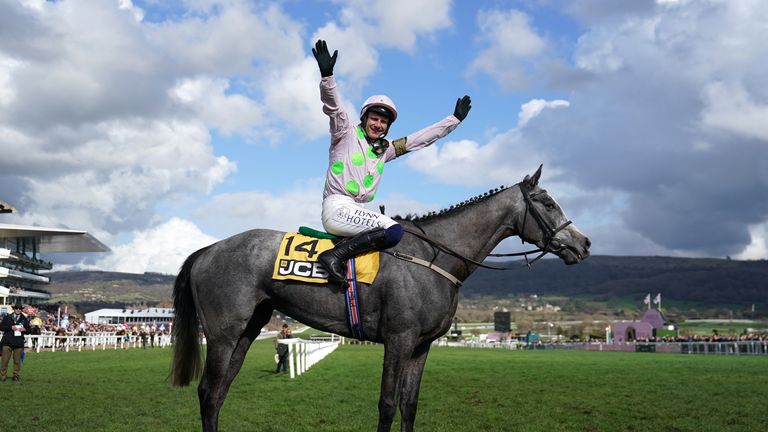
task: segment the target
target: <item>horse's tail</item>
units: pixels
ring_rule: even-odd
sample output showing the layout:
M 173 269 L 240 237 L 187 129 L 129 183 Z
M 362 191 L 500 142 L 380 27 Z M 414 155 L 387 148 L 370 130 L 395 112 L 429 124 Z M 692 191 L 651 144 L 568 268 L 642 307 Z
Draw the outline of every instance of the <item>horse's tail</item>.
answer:
M 199 322 L 191 289 L 191 270 L 195 261 L 208 247 L 195 251 L 186 259 L 175 280 L 173 294 L 174 316 L 172 333 L 174 338 L 173 358 L 171 369 L 171 383 L 175 386 L 188 386 L 190 381 L 199 377 L 202 371 L 203 358 L 199 345 Z

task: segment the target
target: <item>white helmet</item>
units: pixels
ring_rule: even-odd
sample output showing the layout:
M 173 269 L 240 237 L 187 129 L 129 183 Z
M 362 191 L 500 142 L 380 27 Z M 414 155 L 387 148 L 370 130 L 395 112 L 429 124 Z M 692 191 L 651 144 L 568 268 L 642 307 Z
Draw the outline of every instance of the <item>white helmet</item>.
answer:
M 395 122 L 397 115 L 397 110 L 393 101 L 388 97 L 384 95 L 373 95 L 367 99 L 364 103 L 360 113 L 360 118 L 362 122 L 367 113 L 371 110 L 387 117 L 390 119 L 390 125 Z

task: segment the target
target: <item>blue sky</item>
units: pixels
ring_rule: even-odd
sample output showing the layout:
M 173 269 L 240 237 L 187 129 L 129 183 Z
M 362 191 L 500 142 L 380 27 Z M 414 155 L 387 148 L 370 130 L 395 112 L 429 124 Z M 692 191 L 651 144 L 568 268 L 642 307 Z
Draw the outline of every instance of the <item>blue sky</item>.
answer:
M 319 101 L 319 73 L 310 49 L 319 37 L 340 52 L 335 73 L 347 109 L 354 116 L 366 96 L 387 93 L 396 103 L 400 114 L 388 137 L 404 136 L 452 113 L 457 97 L 471 95 L 473 111 L 457 130 L 433 146 L 389 163 L 373 209 L 384 203 L 389 214 L 421 213 L 446 207 L 497 186 L 515 183 L 544 163 L 543 184 L 593 243 L 593 254 L 768 258 L 768 43 L 768 3 L 756 1 L 699 0 L 469 1 L 426 0 L 238 1 L 23 0 L 0 4 L 0 198 L 20 210 L 2 222 L 86 229 L 113 248 L 112 254 L 56 258 L 67 265 L 132 272 L 155 271 L 174 273 L 185 256 L 201 246 L 253 227 L 293 230 L 301 224 L 319 227 L 322 184 L 327 162 L 328 126 Z M 498 252 L 520 249 L 517 240 L 500 244 Z

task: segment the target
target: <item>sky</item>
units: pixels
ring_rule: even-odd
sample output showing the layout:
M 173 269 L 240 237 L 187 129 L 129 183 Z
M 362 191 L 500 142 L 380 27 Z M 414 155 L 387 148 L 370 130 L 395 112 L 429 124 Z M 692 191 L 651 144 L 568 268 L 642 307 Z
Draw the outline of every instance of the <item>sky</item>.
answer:
M 329 142 L 328 122 L 319 99 L 319 70 L 310 50 L 319 38 L 339 53 L 334 73 L 345 106 L 353 119 L 367 95 L 386 94 L 394 100 L 400 113 L 388 136 L 394 140 L 451 115 L 457 98 L 470 94 L 473 110 L 455 131 L 432 146 L 389 163 L 372 209 L 384 203 L 387 214 L 417 214 L 442 209 L 498 186 L 515 184 L 544 164 L 541 183 L 592 243 L 592 254 L 768 259 L 768 25 L 768 2 L 757 0 L 583 0 L 577 1 L 321 0 L 246 1 L 236 0 L 83 0 L 75 1 L 1 0 L 0 5 L 0 199 L 12 204 L 19 212 L 0 216 L 0 222 L 86 230 L 113 249 L 111 253 L 56 256 L 57 267 L 175 274 L 186 255 L 201 247 L 254 227 L 292 231 L 303 225 L 321 228 L 320 213 Z M 519 239 L 506 239 L 495 252 L 522 250 Z

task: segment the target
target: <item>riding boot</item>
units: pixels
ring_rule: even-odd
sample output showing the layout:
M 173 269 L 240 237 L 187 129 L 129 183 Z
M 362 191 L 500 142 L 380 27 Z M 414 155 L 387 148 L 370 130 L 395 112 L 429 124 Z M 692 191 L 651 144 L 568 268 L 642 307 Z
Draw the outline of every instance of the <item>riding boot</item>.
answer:
M 329 273 L 329 279 L 341 282 L 346 281 L 346 261 L 354 256 L 371 251 L 380 250 L 392 246 L 392 242 L 386 237 L 385 228 L 377 228 L 341 240 L 331 249 L 324 252 L 319 255 L 318 260 Z

